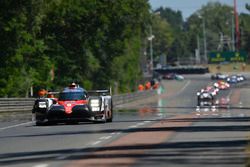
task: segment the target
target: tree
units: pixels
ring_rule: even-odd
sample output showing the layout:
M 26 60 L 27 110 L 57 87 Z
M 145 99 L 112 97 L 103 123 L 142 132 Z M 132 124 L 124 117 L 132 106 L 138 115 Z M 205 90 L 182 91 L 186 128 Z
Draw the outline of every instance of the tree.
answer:
M 220 40 L 221 35 L 230 39 L 231 39 L 232 30 L 231 25 L 233 7 L 217 2 L 209 2 L 208 4 L 204 6 L 199 10 L 189 17 L 187 21 L 189 37 L 190 38 L 194 39 L 193 40 L 189 42 L 190 49 L 194 51 L 197 47 L 197 36 L 200 40 L 202 50 L 204 50 L 203 39 L 204 41 L 203 26 L 203 20 L 205 25 L 206 36 L 207 48 L 208 52 L 211 51 L 217 50 Z

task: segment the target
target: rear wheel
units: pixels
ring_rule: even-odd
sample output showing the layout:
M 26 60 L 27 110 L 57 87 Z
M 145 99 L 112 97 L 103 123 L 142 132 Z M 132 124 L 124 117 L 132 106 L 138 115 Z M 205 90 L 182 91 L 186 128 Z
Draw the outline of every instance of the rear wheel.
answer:
M 113 104 L 111 100 L 111 104 L 110 111 L 108 113 L 108 117 L 107 122 L 113 122 Z

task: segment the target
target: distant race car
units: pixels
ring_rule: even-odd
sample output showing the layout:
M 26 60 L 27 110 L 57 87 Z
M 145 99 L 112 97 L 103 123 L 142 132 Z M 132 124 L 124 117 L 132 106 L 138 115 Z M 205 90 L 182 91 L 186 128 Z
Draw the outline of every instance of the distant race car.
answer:
M 74 83 L 64 89 L 61 93 L 60 91 L 58 99 L 52 98 L 40 98 L 35 101 L 32 112 L 34 114 L 36 125 L 42 125 L 46 123 L 68 122 L 80 122 L 84 121 L 103 122 L 112 122 L 113 116 L 112 98 L 108 90 L 102 90 L 90 91 L 88 92 L 84 89 Z
M 238 74 L 236 75 L 238 82 L 245 81 L 246 79 L 246 77 L 245 76 L 241 74 Z
M 206 106 L 211 106 L 215 105 L 215 96 L 211 95 L 213 94 L 207 91 L 203 90 L 199 92 L 197 92 L 197 106 L 203 107 Z
M 220 89 L 213 86 L 208 86 L 205 88 L 205 92 L 206 91 L 210 93 L 214 96 L 218 94 L 219 90 Z
M 216 74 L 211 75 L 211 79 L 214 80 L 226 80 L 228 76 L 228 75 L 220 73 L 216 73 Z
M 165 75 L 164 76 L 163 74 L 162 79 L 173 80 L 177 80 L 181 81 L 184 80 L 184 77 L 181 75 L 174 73 L 170 73 Z
M 214 87 L 215 87 L 221 90 L 225 90 L 230 88 L 230 84 L 229 83 L 225 81 L 220 80 L 218 81 L 215 83 L 214 82 Z
M 163 74 L 162 79 L 170 80 L 174 80 L 176 76 L 176 74 L 174 73 L 169 73 L 164 75 Z
M 231 84 L 235 84 L 239 82 L 240 82 L 240 81 L 236 75 L 231 75 L 233 76 L 229 76 L 226 81 Z

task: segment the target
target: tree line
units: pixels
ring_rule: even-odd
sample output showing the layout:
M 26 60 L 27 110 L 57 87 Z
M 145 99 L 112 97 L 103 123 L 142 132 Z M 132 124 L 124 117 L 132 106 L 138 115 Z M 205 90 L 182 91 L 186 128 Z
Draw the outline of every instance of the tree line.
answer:
M 31 86 L 35 92 L 42 88 L 52 90 L 59 89 L 67 85 L 71 82 L 76 82 L 88 89 L 98 89 L 116 85 L 120 92 L 130 91 L 139 79 L 141 73 L 139 64 L 141 43 L 149 20 L 149 5 L 147 0 L 52 0 L 1 0 L 0 5 L 0 55 L 1 59 L 0 76 L 0 96 L 5 97 L 28 96 Z
M 67 85 L 71 82 L 77 82 L 86 89 L 104 89 L 110 87 L 114 88 L 118 92 L 127 92 L 134 91 L 141 80 L 148 61 L 150 57 L 149 53 L 150 49 L 148 38 L 150 34 L 150 27 L 155 38 L 153 40 L 153 48 L 154 66 L 160 59 L 160 55 L 165 55 L 168 64 L 173 64 L 182 59 L 192 59 L 199 40 L 201 51 L 203 37 L 201 16 L 205 22 L 207 33 L 208 50 L 212 50 L 216 49 L 221 31 L 225 35 L 230 36 L 231 32 L 230 25 L 232 7 L 216 2 L 209 3 L 184 20 L 181 12 L 162 7 L 153 11 L 150 7 L 148 0 L 44 0 L 0 0 L 0 56 L 1 60 L 0 73 L 0 97 L 20 97 L 29 96 L 31 89 L 35 92 L 42 88 L 49 90 L 59 90 Z M 245 14 L 240 14 L 241 40 L 241 48 L 250 52 L 250 16 L 248 12 Z M 250 12 L 250 7 L 246 3 L 246 8 Z

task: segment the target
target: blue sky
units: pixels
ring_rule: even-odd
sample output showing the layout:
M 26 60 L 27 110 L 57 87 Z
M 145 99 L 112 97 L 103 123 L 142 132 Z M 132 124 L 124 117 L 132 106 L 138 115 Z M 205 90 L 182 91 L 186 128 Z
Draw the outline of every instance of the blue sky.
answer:
M 210 1 L 214 2 L 217 1 L 224 4 L 229 4 L 227 5 L 233 6 L 233 1 L 235 0 L 149 0 L 150 3 L 153 10 L 154 10 L 161 6 L 165 7 L 169 7 L 175 10 L 179 10 L 183 12 L 182 13 L 185 20 L 188 17 L 197 10 L 201 8 L 203 4 L 204 5 L 205 5 Z M 250 0 L 237 0 L 237 4 L 238 6 L 237 8 L 238 12 L 250 13 L 245 9 L 245 5 L 246 3 L 250 4 Z

